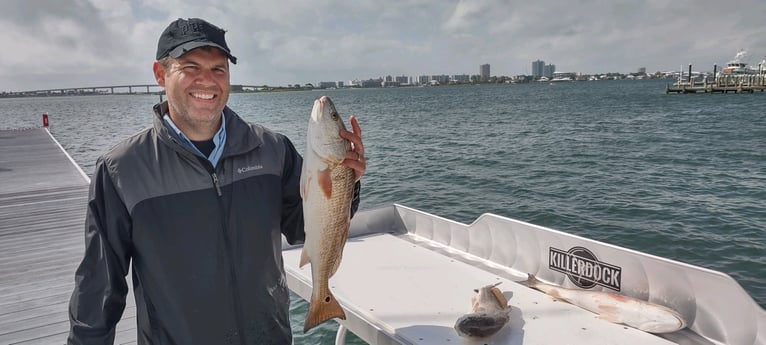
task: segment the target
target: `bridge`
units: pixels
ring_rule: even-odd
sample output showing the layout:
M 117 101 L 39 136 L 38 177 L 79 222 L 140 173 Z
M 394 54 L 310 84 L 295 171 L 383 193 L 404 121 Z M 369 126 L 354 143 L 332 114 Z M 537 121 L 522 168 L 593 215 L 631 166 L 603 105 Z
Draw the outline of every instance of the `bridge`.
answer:
M 23 91 L 0 92 L 0 98 L 22 97 L 68 96 L 71 95 L 100 95 L 123 94 L 164 94 L 164 88 L 156 84 L 133 84 L 131 85 L 91 86 L 87 87 L 60 88 Z M 260 86 L 252 85 L 231 85 L 231 92 L 252 92 L 261 90 L 268 87 L 265 85 Z

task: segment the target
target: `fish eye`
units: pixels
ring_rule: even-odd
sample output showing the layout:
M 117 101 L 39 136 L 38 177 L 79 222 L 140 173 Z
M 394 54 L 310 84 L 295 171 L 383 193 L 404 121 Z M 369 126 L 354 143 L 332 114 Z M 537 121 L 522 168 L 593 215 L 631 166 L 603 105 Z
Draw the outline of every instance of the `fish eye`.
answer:
M 339 115 L 337 112 L 334 111 L 330 114 L 333 119 L 336 120 L 338 119 Z

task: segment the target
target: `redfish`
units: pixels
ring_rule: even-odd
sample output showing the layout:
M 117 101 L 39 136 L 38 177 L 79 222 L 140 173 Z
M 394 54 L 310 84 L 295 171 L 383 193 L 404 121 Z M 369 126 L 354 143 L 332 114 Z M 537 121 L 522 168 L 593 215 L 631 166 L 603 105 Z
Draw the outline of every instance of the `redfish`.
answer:
M 300 184 L 306 237 L 300 260 L 300 268 L 310 262 L 312 277 L 312 294 L 308 311 L 304 325 L 304 333 L 321 323 L 333 318 L 346 319 L 345 313 L 329 288 L 329 279 L 338 269 L 341 262 L 343 249 L 347 239 L 350 222 L 350 216 L 355 180 L 355 174 L 353 170 L 341 164 L 351 147 L 350 142 L 339 135 L 341 128 L 345 130 L 345 126 L 330 98 L 323 96 L 314 102 L 308 127 Z
M 528 274 L 528 280 L 521 283 L 546 293 L 556 299 L 570 303 L 597 314 L 599 318 L 615 323 L 622 324 L 650 333 L 667 333 L 677 331 L 686 327 L 686 323 L 683 317 L 676 311 L 661 305 L 614 293 L 574 289 L 570 289 L 541 282 L 533 274 Z

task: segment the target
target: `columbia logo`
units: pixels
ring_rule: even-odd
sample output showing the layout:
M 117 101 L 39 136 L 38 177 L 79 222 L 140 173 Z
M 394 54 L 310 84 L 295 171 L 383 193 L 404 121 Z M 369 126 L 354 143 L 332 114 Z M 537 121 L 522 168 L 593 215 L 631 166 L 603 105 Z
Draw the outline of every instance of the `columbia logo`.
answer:
M 238 173 L 241 174 L 251 171 L 255 170 L 259 170 L 263 168 L 263 166 L 261 165 L 253 165 L 255 166 L 250 166 L 239 168 L 237 170 Z

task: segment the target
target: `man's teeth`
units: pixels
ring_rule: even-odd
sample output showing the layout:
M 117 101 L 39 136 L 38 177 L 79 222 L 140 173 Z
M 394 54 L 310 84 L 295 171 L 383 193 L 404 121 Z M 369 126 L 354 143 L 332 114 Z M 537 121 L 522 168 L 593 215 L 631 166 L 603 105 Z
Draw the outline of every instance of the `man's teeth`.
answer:
M 202 99 L 209 100 L 213 98 L 214 96 L 215 95 L 211 94 L 193 93 L 192 94 L 193 97 Z

